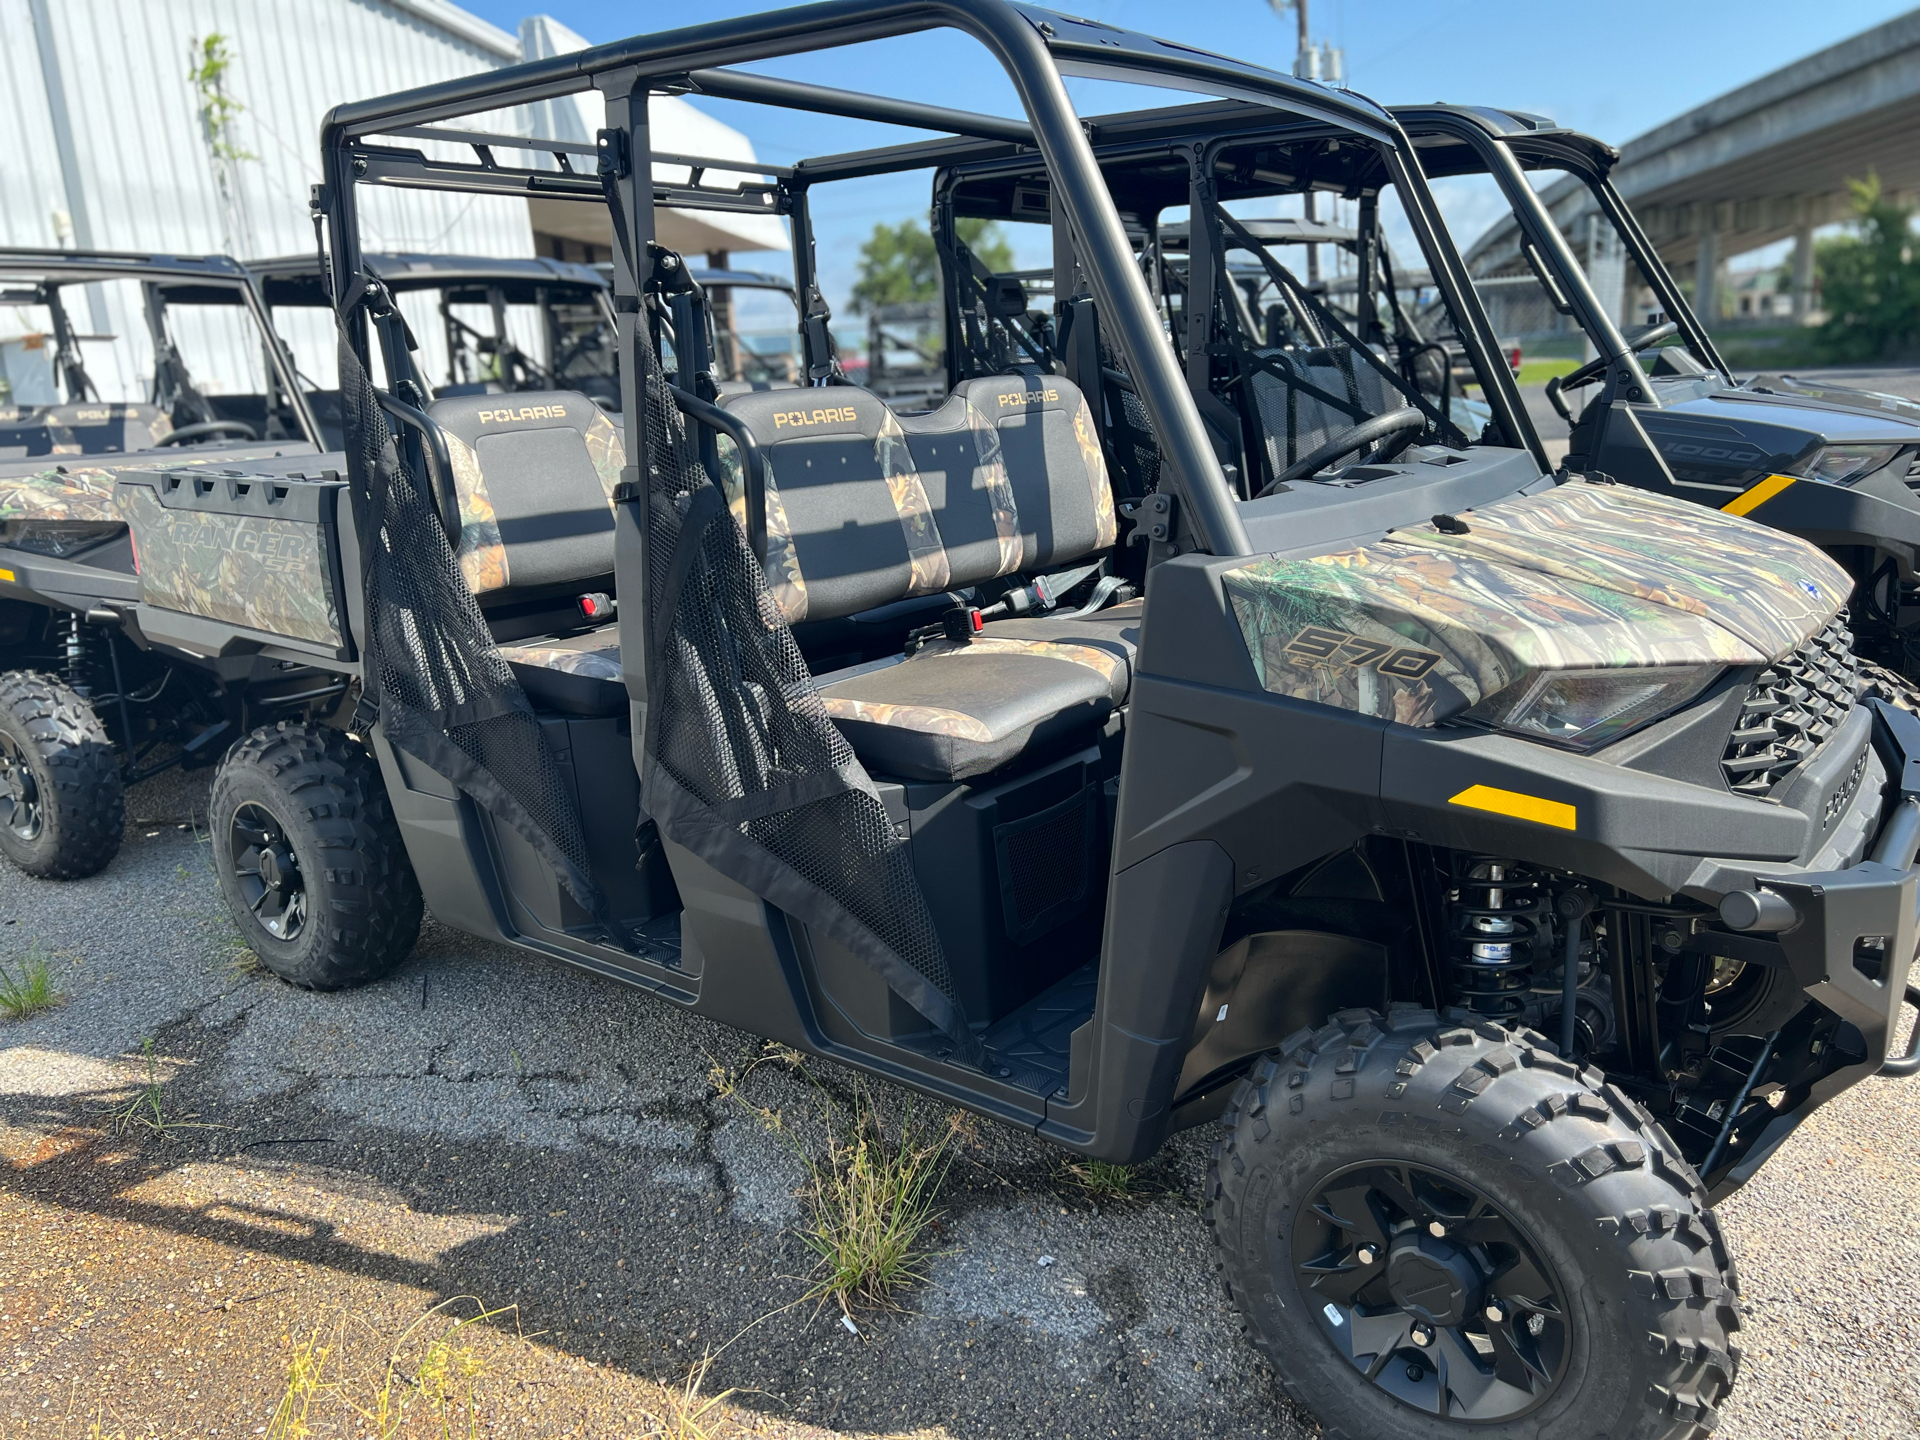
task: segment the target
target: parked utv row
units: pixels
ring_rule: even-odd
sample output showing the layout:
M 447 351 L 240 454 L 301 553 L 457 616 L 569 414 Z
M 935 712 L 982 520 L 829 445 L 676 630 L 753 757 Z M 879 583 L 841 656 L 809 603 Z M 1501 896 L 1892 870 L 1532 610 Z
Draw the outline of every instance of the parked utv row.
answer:
M 173 272 L 102 256 L 148 289 L 155 397 L 111 452 L 49 442 L 0 507 L 9 653 L 0 742 L 7 853 L 36 875 L 82 874 L 110 858 L 119 785 L 171 760 L 212 761 L 214 859 L 234 920 L 273 972 L 323 991 L 376 979 L 408 954 L 422 914 L 1000 1120 L 1082 1156 L 1133 1164 L 1181 1128 L 1217 1124 L 1207 1211 L 1231 1294 L 1286 1390 L 1334 1436 L 1700 1436 L 1737 1376 L 1738 1280 L 1711 1203 L 1745 1184 L 1817 1107 L 1866 1077 L 1920 1068 L 1895 1052 L 1920 900 L 1920 722 L 1856 654 L 1853 624 L 1879 603 L 1873 653 L 1903 666 L 1914 558 L 1860 497 L 1906 513 L 1905 469 L 1920 446 L 1866 403 L 1736 384 L 1649 249 L 1637 254 L 1686 350 L 1619 334 L 1523 174 L 1553 164 L 1587 177 L 1616 226 L 1645 246 L 1605 182 L 1606 149 L 1523 117 L 1434 106 L 1402 113 L 1233 60 L 1002 0 L 846 1 L 652 35 L 335 109 L 323 129 L 325 266 Z M 921 410 L 846 382 L 815 273 L 813 223 L 855 179 L 928 170 L 944 274 L 945 382 Z M 1479 169 L 1501 181 L 1536 259 L 1603 357 L 1564 467 L 1554 468 L 1427 181 Z M 517 277 L 366 254 L 358 209 L 366 185 L 542 197 L 602 207 L 615 239 L 609 294 L 552 267 Z M 803 385 L 742 374 L 705 277 L 653 240 L 653 205 L 782 214 L 792 225 Z M 714 181 L 656 182 L 647 97 L 686 92 L 916 126 L 937 138 Z M 933 28 L 985 45 L 1023 101 L 1017 121 L 802 85 L 726 67 Z M 272 379 L 261 397 L 203 395 L 162 340 L 169 306 L 223 302 L 251 317 Z M 420 147 L 431 128 L 571 92 L 599 92 L 608 118 L 592 145 L 447 129 L 449 160 Z M 995 276 L 957 238 L 973 215 L 1048 228 L 1050 270 Z M 1072 73 L 1233 97 L 1082 120 L 1061 83 Z M 1319 192 L 1356 202 L 1357 224 L 1309 238 L 1239 218 L 1236 203 Z M 1712 424 L 1766 444 L 1708 483 L 1674 459 Z M 292 358 L 268 319 L 303 303 L 338 329 L 337 356 Z M 1842 498 L 1853 532 L 1767 513 L 1794 492 Z M 1287 263 L 1295 245 L 1336 243 L 1355 259 L 1341 285 Z M 439 294 L 440 350 L 426 343 L 414 288 Z M 1849 446 L 1899 449 L 1856 476 L 1835 471 Z M 1420 253 L 1389 255 L 1382 216 L 1403 220 Z M 39 256 L 38 304 L 75 281 Z M 520 303 L 550 316 L 544 339 L 514 325 Z

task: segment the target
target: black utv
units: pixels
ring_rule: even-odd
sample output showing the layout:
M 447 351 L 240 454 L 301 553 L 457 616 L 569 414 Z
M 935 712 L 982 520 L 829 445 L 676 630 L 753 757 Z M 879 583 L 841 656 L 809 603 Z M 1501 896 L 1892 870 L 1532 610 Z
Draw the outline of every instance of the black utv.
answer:
M 1516 223 L 1474 268 L 1481 292 L 1516 283 L 1543 291 L 1551 308 L 1570 318 L 1595 358 L 1548 384 L 1548 398 L 1568 428 L 1567 466 L 1758 520 L 1814 542 L 1846 570 L 1853 581 L 1851 617 L 1860 654 L 1911 679 L 1920 677 L 1920 409 L 1913 401 L 1780 374 L 1736 377 L 1609 177 L 1619 153 L 1606 144 L 1533 115 L 1490 109 L 1435 105 L 1395 108 L 1431 176 L 1491 176 Z M 1654 293 L 1663 319 L 1621 332 L 1621 261 Z M 1561 189 L 1585 191 L 1580 216 L 1593 235 L 1565 235 L 1535 185 L 1557 173 Z M 1610 259 L 1612 282 L 1601 295 L 1593 273 L 1595 252 Z
M 0 854 L 29 874 L 56 879 L 94 874 L 111 860 L 122 840 L 124 786 L 174 764 L 211 765 L 237 736 L 275 715 L 306 717 L 338 701 L 346 687 L 338 674 L 315 675 L 306 661 L 343 659 L 337 621 L 315 576 L 341 563 L 309 527 L 291 548 L 281 548 L 258 518 L 300 508 L 309 492 L 252 480 L 238 489 L 210 477 L 241 465 L 250 477 L 317 472 L 320 431 L 247 272 L 231 259 L 0 249 L 0 299 L 24 338 L 6 347 L 0 448 Z M 171 488 L 120 487 L 123 477 L 158 466 L 181 478 Z
M 1794 536 L 1627 486 L 1552 473 L 1399 123 L 1364 99 L 1088 21 L 994 0 L 847 1 L 637 38 L 332 111 L 324 130 L 322 206 L 338 304 L 347 462 L 337 589 L 353 701 L 324 722 L 263 727 L 231 750 L 214 784 L 214 844 L 231 910 L 268 967 L 319 989 L 371 979 L 405 955 L 423 902 L 445 924 L 642 987 L 671 1003 L 1002 1120 L 1085 1157 L 1136 1162 L 1182 1127 L 1219 1124 L 1207 1209 L 1234 1298 L 1289 1393 L 1346 1436 L 1699 1436 L 1737 1375 L 1735 1266 L 1712 1212 L 1827 1098 L 1886 1067 L 1917 937 L 1920 723 L 1857 697 L 1842 570 Z M 1248 446 L 1209 369 L 1237 362 L 1203 302 L 1173 347 L 1138 254 L 1165 207 L 1211 215 L 1222 151 L 1168 145 L 1168 115 L 1078 117 L 1063 73 L 1231 94 L 1174 117 L 1188 132 L 1261 131 L 1244 184 L 1354 188 L 1403 207 L 1485 398 L 1485 424 L 1466 435 L 1444 404 L 1448 367 L 1405 366 L 1320 307 L 1288 313 L 1313 341 L 1261 345 L 1246 363 L 1300 427 Z M 813 275 L 812 215 L 860 176 L 1005 162 L 1041 179 L 1055 253 L 1054 348 L 953 382 L 937 406 L 905 413 L 843 379 Z M 544 194 L 607 207 L 615 236 L 621 421 L 574 392 L 432 398 L 389 290 L 359 249 L 362 185 Z M 652 205 L 762 208 L 791 220 L 810 387 L 723 394 L 707 362 L 704 293 L 651 234 Z M 666 90 L 923 126 L 936 139 L 814 161 L 727 188 L 654 181 L 646 99 Z M 817 88 L 727 66 L 942 26 L 987 47 L 1023 99 L 1018 120 Z M 608 121 L 592 146 L 447 130 L 472 160 L 427 154 L 434 126 L 565 92 L 600 92 Z M 1758 706 L 1780 714 L 1787 666 L 1821 720 L 1760 796 L 1732 787 L 1727 766 Z M 1102 162 L 1127 145 L 1166 164 L 1146 178 Z

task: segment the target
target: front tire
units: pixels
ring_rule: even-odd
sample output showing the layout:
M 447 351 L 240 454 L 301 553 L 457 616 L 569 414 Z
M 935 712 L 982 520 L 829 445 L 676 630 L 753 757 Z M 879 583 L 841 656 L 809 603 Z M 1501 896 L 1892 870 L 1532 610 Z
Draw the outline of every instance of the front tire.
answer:
M 1696 1177 L 1651 1116 L 1615 1087 L 1561 1059 L 1529 1032 L 1512 1033 L 1470 1014 L 1395 1007 L 1389 1015 L 1350 1010 L 1259 1063 L 1233 1096 L 1209 1171 L 1208 1213 L 1230 1292 L 1289 1396 L 1319 1417 L 1328 1440 L 1693 1440 L 1711 1428 L 1736 1374 L 1737 1285 L 1732 1260 Z
M 337 990 L 371 982 L 393 969 L 413 949 L 424 907 L 376 762 L 364 749 L 340 731 L 288 721 L 254 731 L 227 753 L 214 780 L 210 803 L 213 857 L 222 894 L 243 937 L 269 971 L 304 989 Z
M 111 740 L 89 702 L 58 677 L 16 670 L 0 676 L 0 852 L 27 875 L 49 879 L 78 879 L 98 873 L 113 859 L 121 845 L 125 823 L 124 788 Z

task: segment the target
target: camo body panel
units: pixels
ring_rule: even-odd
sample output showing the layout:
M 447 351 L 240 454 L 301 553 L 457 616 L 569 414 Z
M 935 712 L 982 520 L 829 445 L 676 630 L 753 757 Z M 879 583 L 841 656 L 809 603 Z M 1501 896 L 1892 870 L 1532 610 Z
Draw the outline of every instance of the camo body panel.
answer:
M 1771 659 L 1787 653 L 1819 632 L 1852 592 L 1852 578 L 1822 552 L 1787 533 L 1682 500 L 1624 486 L 1569 483 L 1541 495 L 1520 497 L 1465 514 L 1469 534 L 1445 535 L 1427 526 L 1393 533 L 1393 541 L 1458 554 L 1470 554 L 1578 583 L 1591 583 L 1714 620 Z
M 114 503 L 115 478 L 124 471 L 236 463 L 226 454 L 203 457 L 144 454 L 118 457 L 94 459 L 83 465 L 57 465 L 28 474 L 0 475 L 0 521 L 30 519 L 123 522 L 125 518 Z
M 523 664 L 588 678 L 618 682 L 623 680 L 619 644 L 616 640 L 610 644 L 590 649 L 559 646 L 523 645 L 504 645 L 499 647 L 501 657 L 510 663 Z
M 339 646 L 342 636 L 333 598 L 331 562 L 320 527 L 264 517 L 166 508 L 152 488 L 131 484 L 120 492 L 119 506 L 132 529 L 138 552 L 142 598 L 144 603 L 280 636 Z
M 1227 573 L 1222 580 L 1261 684 L 1272 692 L 1415 725 L 1436 724 L 1539 670 L 1760 663 L 1790 651 L 1824 626 L 1848 595 L 1844 574 L 1811 547 L 1784 534 L 1635 490 L 1570 483 L 1544 495 L 1516 498 L 1466 514 L 1470 534 L 1446 537 L 1431 527 L 1410 528 L 1351 550 L 1305 560 L 1262 559 Z M 1346 637 L 1329 657 L 1305 652 L 1334 643 L 1325 637 Z

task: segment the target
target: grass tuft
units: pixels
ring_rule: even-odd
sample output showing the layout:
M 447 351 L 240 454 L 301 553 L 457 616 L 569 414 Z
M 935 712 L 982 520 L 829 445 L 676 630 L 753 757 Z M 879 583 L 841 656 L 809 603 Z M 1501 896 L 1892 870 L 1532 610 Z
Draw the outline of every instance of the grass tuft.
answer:
M 319 1327 L 304 1339 L 284 1338 L 288 1353 L 284 1389 L 264 1433 L 268 1440 L 303 1440 L 315 1434 L 316 1405 L 331 1400 L 330 1409 L 347 1411 L 354 1419 L 345 1432 L 371 1440 L 393 1440 L 400 1435 L 479 1436 L 483 1414 L 482 1382 L 492 1374 L 492 1366 L 471 1341 L 467 1329 L 513 1313 L 512 1306 L 489 1310 L 471 1297 L 453 1297 L 427 1310 L 384 1350 L 385 1360 L 376 1374 L 360 1376 L 329 1375 L 328 1364 L 335 1361 L 345 1340 L 344 1332 L 323 1346 Z M 475 1313 L 454 1320 L 447 1312 L 464 1301 L 475 1306 Z
M 11 1020 L 22 1020 L 61 1004 L 65 998 L 54 986 L 50 967 L 37 942 L 11 966 L 0 960 L 0 1014 Z
M 1135 1167 L 1096 1160 L 1069 1163 L 1065 1168 L 1076 1184 L 1090 1196 L 1098 1200 L 1115 1201 L 1137 1198 L 1142 1192 L 1141 1181 Z
M 805 1156 L 809 1174 L 808 1219 L 800 1236 L 818 1258 L 815 1276 L 805 1298 L 821 1303 L 831 1300 L 850 1316 L 854 1305 L 893 1308 L 895 1291 L 926 1279 L 925 1266 L 932 1256 L 925 1243 L 938 1217 L 937 1194 L 951 1164 L 956 1124 L 929 1133 L 916 1125 L 909 1105 L 897 1136 L 888 1136 L 878 1109 L 864 1091 L 859 1092 L 851 1124 L 830 1127 L 823 1156 Z
M 651 1423 L 646 1435 L 648 1440 L 714 1440 L 728 1420 L 725 1403 L 736 1391 L 731 1388 L 716 1395 L 703 1395 L 703 1388 L 717 1354 L 709 1349 L 691 1369 L 679 1389 L 666 1389 L 664 1404 L 660 1413 L 648 1417 Z

